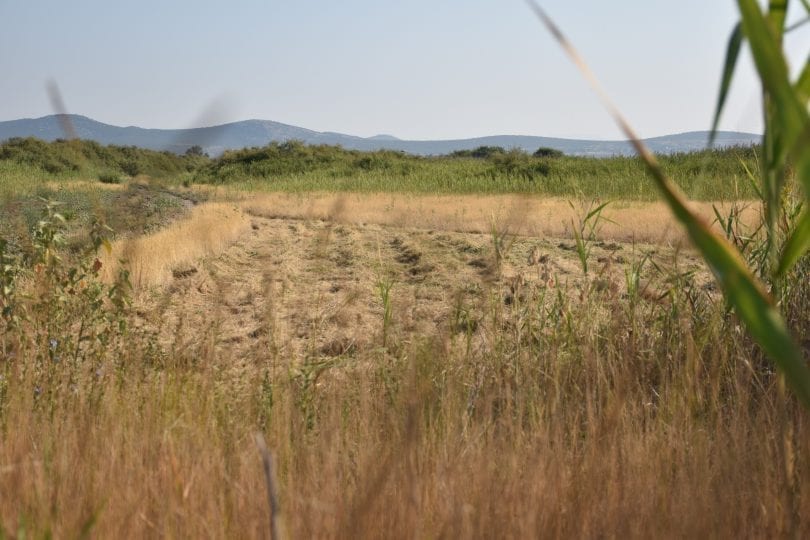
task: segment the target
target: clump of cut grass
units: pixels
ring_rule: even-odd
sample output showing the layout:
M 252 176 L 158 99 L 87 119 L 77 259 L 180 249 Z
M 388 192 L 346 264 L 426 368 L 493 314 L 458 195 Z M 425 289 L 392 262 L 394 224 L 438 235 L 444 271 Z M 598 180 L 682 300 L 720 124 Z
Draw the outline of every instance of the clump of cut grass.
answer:
M 112 246 L 111 252 L 102 259 L 105 269 L 102 276 L 108 278 L 114 275 L 122 261 L 125 268 L 129 269 L 133 285 L 137 287 L 145 287 L 164 284 L 172 278 L 172 271 L 184 266 L 193 265 L 197 259 L 219 253 L 243 234 L 250 229 L 250 218 L 231 203 L 206 203 L 193 208 L 187 217 L 179 220 L 156 232 L 142 237 L 127 238 L 116 241 Z

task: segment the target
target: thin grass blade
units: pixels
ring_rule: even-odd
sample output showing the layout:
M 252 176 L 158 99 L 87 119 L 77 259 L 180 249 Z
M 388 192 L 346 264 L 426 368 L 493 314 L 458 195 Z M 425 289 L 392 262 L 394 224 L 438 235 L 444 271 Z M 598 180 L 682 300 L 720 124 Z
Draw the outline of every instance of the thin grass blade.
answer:
M 719 122 L 730 88 L 739 55 L 744 37 L 741 23 L 738 23 L 734 28 L 729 39 L 719 94 L 709 141 L 710 147 L 714 143 Z
M 733 223 L 731 218 L 727 219 L 722 216 L 717 206 L 713 204 L 712 207 L 717 222 L 723 230 L 727 238 L 731 237 Z
M 810 100 L 810 59 L 809 57 L 795 85 L 796 90 L 799 94 L 800 100 L 806 103 Z
M 740 159 L 740 163 L 746 173 L 746 177 L 752 190 L 758 199 L 761 200 L 763 199 L 763 195 L 757 178 L 747 165 L 744 160 Z
M 806 24 L 810 23 L 810 17 L 807 17 L 785 28 L 784 34 L 786 35 L 795 31 L 801 28 Z
M 778 271 L 778 275 L 785 275 L 801 258 L 810 248 L 810 211 L 806 207 L 799 218 L 796 226 L 785 244 Z
M 604 208 L 608 206 L 609 202 L 610 201 L 603 203 L 588 213 L 585 219 L 586 222 L 596 215 L 600 213 L 604 210 Z

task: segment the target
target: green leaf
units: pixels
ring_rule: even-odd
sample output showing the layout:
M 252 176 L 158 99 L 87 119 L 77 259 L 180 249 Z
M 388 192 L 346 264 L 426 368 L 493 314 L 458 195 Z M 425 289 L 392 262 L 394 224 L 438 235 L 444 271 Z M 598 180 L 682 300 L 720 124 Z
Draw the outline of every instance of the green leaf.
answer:
M 596 208 L 589 212 L 586 217 L 585 220 L 586 221 L 590 220 L 593 216 L 601 212 L 609 203 L 610 202 L 605 202 L 600 205 Z
M 805 208 L 799 218 L 796 226 L 785 244 L 779 266 L 778 271 L 778 275 L 785 275 L 799 260 L 810 247 L 810 209 Z
M 796 90 L 799 94 L 799 97 L 802 102 L 807 103 L 810 99 L 810 59 L 809 57 L 795 85 Z
M 714 142 L 719 122 L 727 97 L 730 88 L 739 54 L 744 37 L 741 23 L 738 23 L 734 28 L 729 39 L 719 94 L 714 119 L 712 125 L 709 143 L 711 146 Z
M 810 74 L 806 66 L 795 87 L 790 83 L 788 69 L 777 38 L 759 8 L 755 0 L 738 0 L 743 20 L 743 27 L 751 45 L 752 53 L 764 87 L 770 96 L 780 133 L 782 146 L 779 162 L 786 162 L 788 155 L 792 154 L 795 161 L 799 179 L 804 187 L 805 197 L 810 201 L 810 122 L 806 107 L 807 96 L 810 91 Z M 785 245 L 776 273 L 777 276 L 784 276 L 810 246 L 807 229 L 809 225 L 806 210 Z M 771 1 L 770 19 L 778 18 L 778 6 L 775 10 L 773 4 L 784 5 L 783 1 Z
M 795 151 L 798 168 L 803 168 L 802 161 L 810 161 L 810 145 L 802 144 L 810 135 L 810 119 L 806 107 L 801 101 L 789 79 L 788 68 L 780 47 L 778 39 L 768 22 L 763 15 L 756 0 L 738 0 L 742 18 L 743 29 L 748 39 L 758 72 L 764 87 L 773 102 L 778 123 L 782 145 L 778 162 L 785 162 L 790 151 Z M 806 194 L 810 192 L 810 176 L 802 176 Z

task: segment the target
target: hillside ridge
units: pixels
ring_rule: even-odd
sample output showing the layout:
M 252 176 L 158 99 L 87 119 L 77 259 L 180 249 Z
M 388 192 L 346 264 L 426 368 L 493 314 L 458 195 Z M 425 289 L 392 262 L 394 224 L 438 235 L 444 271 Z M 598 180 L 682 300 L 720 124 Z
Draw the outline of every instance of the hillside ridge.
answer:
M 420 155 L 437 155 L 484 146 L 501 146 L 505 148 L 518 148 L 531 152 L 540 147 L 553 148 L 572 155 L 599 157 L 634 154 L 632 146 L 626 141 L 585 140 L 521 135 L 497 135 L 460 139 L 438 140 L 404 140 L 391 135 L 377 135 L 367 138 L 336 132 L 322 132 L 270 120 L 251 119 L 210 126 L 181 129 L 160 129 L 131 126 L 122 127 L 104 123 L 79 114 L 70 114 L 69 117 L 79 138 L 91 140 L 107 145 L 135 146 L 149 149 L 182 153 L 192 146 L 200 146 L 211 155 L 218 155 L 227 150 L 264 146 L 272 142 L 299 140 L 307 144 L 338 145 L 348 149 L 366 151 L 391 150 Z M 45 117 L 20 119 L 0 122 L 0 142 L 16 137 L 35 137 L 48 141 L 65 138 L 59 115 L 50 115 Z M 703 150 L 708 146 L 709 131 L 694 131 L 650 138 L 645 140 L 654 152 L 667 154 Z M 761 135 L 739 132 L 718 132 L 715 145 L 718 147 L 745 146 L 759 143 Z

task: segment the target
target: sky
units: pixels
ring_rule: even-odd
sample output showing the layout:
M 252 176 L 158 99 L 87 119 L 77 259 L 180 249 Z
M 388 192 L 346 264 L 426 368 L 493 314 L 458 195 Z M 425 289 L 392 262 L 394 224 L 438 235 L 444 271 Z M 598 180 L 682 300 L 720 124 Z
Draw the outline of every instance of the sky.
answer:
M 383 133 L 409 139 L 446 139 L 501 134 L 607 139 L 623 138 L 587 84 L 522 0 L 339 0 L 248 0 L 218 1 L 0 0 L 0 120 L 39 117 L 53 113 L 46 89 L 49 79 L 57 82 L 68 110 L 109 124 L 161 128 L 195 127 L 253 118 L 273 120 L 312 129 L 370 136 Z M 643 137 L 709 129 L 728 37 L 737 18 L 734 0 L 539 0 L 581 52 L 607 90 Z M 747 52 L 742 58 L 721 128 L 755 133 L 761 130 L 758 85 Z M 796 64 L 810 48 L 810 28 L 791 33 L 786 44 Z

